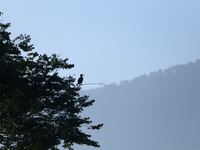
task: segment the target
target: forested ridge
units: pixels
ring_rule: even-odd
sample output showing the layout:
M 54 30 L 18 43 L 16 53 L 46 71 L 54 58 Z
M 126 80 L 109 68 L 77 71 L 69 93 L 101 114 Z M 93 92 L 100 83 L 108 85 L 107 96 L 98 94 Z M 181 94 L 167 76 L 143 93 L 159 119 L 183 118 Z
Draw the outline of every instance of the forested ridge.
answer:
M 105 122 L 105 125 L 101 132 L 95 135 L 102 145 L 100 149 L 109 150 L 127 149 L 154 150 L 175 150 L 179 149 L 184 150 L 195 150 L 200 149 L 200 72 L 200 58 L 194 62 L 190 62 L 186 64 L 177 65 L 164 70 L 160 70 L 152 72 L 148 75 L 143 75 L 135 78 L 129 81 L 122 81 L 119 85 L 115 84 L 107 85 L 101 88 L 84 91 L 81 92 L 91 95 L 91 97 L 96 99 L 96 104 L 86 114 L 92 111 L 93 113 L 91 117 L 95 120 Z

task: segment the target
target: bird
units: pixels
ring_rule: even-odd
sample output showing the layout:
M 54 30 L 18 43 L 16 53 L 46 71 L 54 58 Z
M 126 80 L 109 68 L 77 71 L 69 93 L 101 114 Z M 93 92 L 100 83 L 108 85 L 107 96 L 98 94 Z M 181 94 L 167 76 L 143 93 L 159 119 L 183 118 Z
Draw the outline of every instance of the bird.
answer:
M 81 85 L 83 81 L 83 76 L 85 75 L 81 74 L 80 73 L 80 77 L 79 77 L 77 85 Z

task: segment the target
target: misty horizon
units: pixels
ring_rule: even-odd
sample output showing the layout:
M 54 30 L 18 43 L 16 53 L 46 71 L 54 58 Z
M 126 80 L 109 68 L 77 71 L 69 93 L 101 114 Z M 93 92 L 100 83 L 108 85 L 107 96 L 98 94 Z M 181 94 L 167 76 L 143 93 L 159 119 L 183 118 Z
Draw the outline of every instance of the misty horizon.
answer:
M 100 142 L 101 147 L 98 150 L 136 149 L 145 150 L 147 149 L 152 150 L 175 150 L 179 149 L 186 150 L 196 150 L 200 149 L 200 90 L 200 58 L 194 62 L 190 62 L 183 65 L 177 65 L 161 70 L 155 71 L 147 75 L 142 75 L 129 81 L 123 81 L 118 85 L 114 84 L 110 84 L 100 88 L 88 90 L 82 90 L 81 94 L 89 95 L 91 99 L 95 99 L 96 101 L 93 107 L 84 111 L 83 115 L 90 116 L 96 122 L 101 122 L 105 124 L 101 131 L 91 133 L 92 137 Z M 82 146 L 84 147 L 75 146 L 75 148 L 86 150 L 92 150 L 93 148 Z

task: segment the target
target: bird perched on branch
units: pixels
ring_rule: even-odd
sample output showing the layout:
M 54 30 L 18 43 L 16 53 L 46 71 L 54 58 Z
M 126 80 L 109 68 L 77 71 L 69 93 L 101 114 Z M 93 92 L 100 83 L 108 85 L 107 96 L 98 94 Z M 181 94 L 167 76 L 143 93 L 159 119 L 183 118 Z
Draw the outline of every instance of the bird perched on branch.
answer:
M 79 77 L 77 85 L 81 85 L 83 81 L 83 76 L 85 75 L 81 74 L 80 73 L 80 77 Z

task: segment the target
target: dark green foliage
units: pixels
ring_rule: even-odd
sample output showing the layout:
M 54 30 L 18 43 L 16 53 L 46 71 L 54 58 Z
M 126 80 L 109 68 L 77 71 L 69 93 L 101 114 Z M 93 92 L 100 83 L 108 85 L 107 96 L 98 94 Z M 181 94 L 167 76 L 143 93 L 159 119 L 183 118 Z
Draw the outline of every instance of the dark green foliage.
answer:
M 95 126 L 91 125 L 92 121 L 87 118 L 83 118 L 79 115 L 85 108 L 91 106 L 94 102 L 94 100 L 88 100 L 88 96 L 81 97 L 79 94 L 80 87 L 76 87 L 74 83 L 75 79 L 71 76 L 65 77 L 60 77 L 57 71 L 60 69 L 69 69 L 75 66 L 72 64 L 68 64 L 66 59 L 61 59 L 56 55 L 54 54 L 50 57 L 45 54 L 40 56 L 37 52 L 32 52 L 34 46 L 29 44 L 30 40 L 30 36 L 22 35 L 19 36 L 13 40 L 10 39 L 10 33 L 6 31 L 10 24 L 4 24 L 0 22 L 0 145 L 0 149 L 21 150 L 56 150 L 56 147 L 63 139 L 65 148 L 71 149 L 72 144 L 85 144 L 90 146 L 99 147 L 99 143 L 88 138 L 92 137 L 79 130 L 84 125 L 90 125 L 92 129 L 100 129 L 101 124 Z M 25 52 L 27 56 L 22 56 L 20 52 Z

